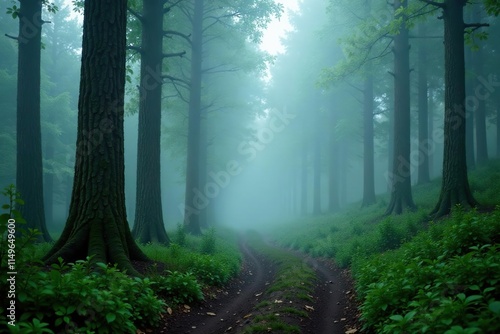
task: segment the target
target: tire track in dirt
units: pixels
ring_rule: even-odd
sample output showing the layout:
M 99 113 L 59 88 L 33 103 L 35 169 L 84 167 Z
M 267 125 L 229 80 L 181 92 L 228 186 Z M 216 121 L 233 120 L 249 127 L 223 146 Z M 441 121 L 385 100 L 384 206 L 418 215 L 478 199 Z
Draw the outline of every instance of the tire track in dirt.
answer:
M 240 326 L 245 322 L 244 316 L 250 313 L 257 303 L 260 302 L 261 294 L 272 281 L 274 277 L 274 269 L 272 263 L 267 259 L 257 254 L 247 246 L 244 241 L 240 241 L 240 249 L 244 257 L 243 264 L 243 268 L 239 276 L 223 291 L 214 299 L 208 300 L 198 305 L 192 307 L 188 313 L 179 314 L 172 318 L 167 320 L 167 324 L 158 333 L 169 333 L 210 334 L 235 333 Z M 215 315 L 208 315 L 207 312 Z

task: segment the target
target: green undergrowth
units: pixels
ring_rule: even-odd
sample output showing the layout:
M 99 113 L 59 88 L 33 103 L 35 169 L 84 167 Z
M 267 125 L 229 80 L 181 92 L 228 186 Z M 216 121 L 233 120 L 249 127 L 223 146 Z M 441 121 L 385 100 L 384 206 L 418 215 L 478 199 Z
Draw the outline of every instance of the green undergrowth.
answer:
M 305 319 L 309 317 L 308 313 L 304 310 L 306 305 L 312 305 L 313 301 L 311 295 L 314 290 L 315 273 L 302 259 L 291 253 L 271 246 L 264 242 L 259 234 L 250 231 L 246 236 L 249 246 L 257 252 L 272 261 L 277 265 L 277 269 L 274 280 L 269 286 L 263 294 L 263 299 L 255 308 L 253 313 L 257 314 L 251 321 L 249 325 L 245 327 L 243 333 L 301 333 L 300 326 L 294 324 L 290 324 L 290 318 L 299 319 Z M 294 322 L 300 323 L 300 320 Z
M 500 208 L 491 213 L 481 214 L 474 212 L 465 213 L 460 209 L 455 210 L 451 218 L 432 224 L 429 230 L 418 234 L 415 238 L 398 249 L 364 259 L 356 260 L 353 266 L 358 295 L 362 302 L 362 317 L 366 327 L 374 329 L 379 333 L 500 333 Z
M 435 222 L 430 221 L 428 215 L 438 200 L 441 183 L 439 179 L 425 185 L 413 187 L 413 196 L 419 211 L 405 213 L 398 216 L 383 217 L 389 196 L 378 196 L 376 205 L 360 209 L 360 203 L 356 203 L 336 214 L 313 218 L 305 218 L 277 229 L 273 236 L 284 246 L 299 250 L 315 256 L 326 256 L 334 259 L 343 267 L 351 267 L 354 275 L 365 328 L 378 333 L 500 333 L 500 226 L 500 161 L 493 161 L 469 174 L 469 183 L 474 196 L 482 206 L 482 210 L 465 212 L 461 207 L 454 208 L 452 215 Z
M 40 258 L 50 249 L 51 243 L 36 244 L 37 231 L 24 228 L 24 222 L 18 211 L 14 210 L 14 203 L 24 204 L 12 185 L 3 192 L 6 198 L 0 217 L 0 261 L 1 265 L 0 278 L 0 307 L 8 312 L 0 313 L 0 326 L 9 329 L 11 333 L 132 333 L 148 331 L 159 325 L 165 312 L 179 304 L 188 304 L 204 299 L 204 287 L 223 285 L 238 273 L 241 261 L 235 236 L 229 231 L 207 230 L 202 237 L 187 236 L 180 230 L 172 233 L 175 241 L 181 241 L 183 245 L 175 242 L 168 247 L 157 245 L 144 245 L 140 247 L 159 265 L 152 265 L 143 278 L 131 277 L 114 266 L 102 263 L 92 264 L 91 257 L 72 263 L 65 263 L 62 259 L 49 267 L 40 262 Z M 15 285 L 10 284 L 8 273 L 9 260 L 15 253 Z M 10 247 L 9 221 L 13 217 L 16 221 L 15 248 Z M 12 311 L 7 309 L 13 303 Z M 3 298 L 11 294 L 12 298 Z
M 315 217 L 305 217 L 278 227 L 270 232 L 280 245 L 304 252 L 316 257 L 323 256 L 335 259 L 341 267 L 348 267 L 355 257 L 362 257 L 398 248 L 405 242 L 410 240 L 420 231 L 427 228 L 428 215 L 438 201 L 441 182 L 440 178 L 428 184 L 415 186 L 412 189 L 414 200 L 418 208 L 416 212 L 407 212 L 398 216 L 383 217 L 390 197 L 386 194 L 377 196 L 377 203 L 363 209 L 360 202 L 349 205 L 338 213 Z M 500 161 L 493 161 L 469 173 L 469 183 L 475 198 L 483 205 L 487 207 L 494 207 L 500 203 Z

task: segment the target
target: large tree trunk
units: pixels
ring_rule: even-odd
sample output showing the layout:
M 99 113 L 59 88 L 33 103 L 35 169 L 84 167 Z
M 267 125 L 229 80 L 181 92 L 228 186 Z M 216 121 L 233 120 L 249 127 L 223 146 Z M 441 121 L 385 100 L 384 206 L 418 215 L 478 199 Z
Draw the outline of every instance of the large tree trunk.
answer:
M 40 108 L 40 73 L 42 9 L 42 3 L 38 0 L 21 0 L 19 17 L 18 56 L 17 108 L 17 146 L 16 175 L 17 188 L 26 204 L 18 208 L 27 223 L 27 227 L 39 230 L 42 234 L 38 237 L 39 241 L 52 241 L 46 227 L 43 192 L 43 177 Z
M 410 76 L 409 53 L 409 37 L 408 29 L 406 25 L 406 17 L 403 17 L 403 21 L 399 33 L 394 38 L 394 84 L 395 88 L 394 105 L 394 145 L 392 174 L 390 174 L 391 188 L 391 200 L 385 214 L 401 214 L 406 209 L 413 210 L 416 208 L 412 198 L 411 184 L 410 143 Z M 408 2 L 396 0 L 393 7 L 396 11 L 406 6 Z M 400 14 L 396 14 L 396 19 L 400 19 Z
M 430 182 L 429 163 L 429 155 L 432 147 L 432 143 L 429 139 L 428 122 L 429 124 L 428 109 L 428 92 L 427 57 L 428 49 L 425 40 L 421 38 L 418 49 L 418 126 L 419 156 L 418 167 L 418 184 L 424 184 Z M 419 29 L 419 36 L 426 36 L 425 24 L 420 24 Z
M 209 202 L 207 198 L 200 198 L 204 189 L 200 189 L 199 178 L 200 131 L 201 113 L 201 90 L 202 68 L 203 24 L 204 0 L 194 0 L 194 13 L 192 23 L 193 28 L 192 37 L 191 72 L 191 81 L 189 107 L 188 134 L 188 142 L 186 174 L 185 206 L 184 217 L 184 224 L 188 232 L 194 235 L 201 235 L 199 216 L 200 211 L 205 209 Z
M 500 157 L 500 93 L 498 92 L 497 91 L 496 97 L 497 101 L 496 102 L 496 132 L 497 130 L 496 137 L 496 144 L 497 156 Z
M 162 211 L 161 190 L 161 117 L 162 71 L 163 13 L 163 2 L 155 0 L 143 0 L 141 59 L 141 70 L 138 135 L 138 146 L 135 221 L 132 233 L 135 239 L 142 243 L 155 242 L 153 243 L 169 244 L 169 239 L 165 230 Z
M 473 197 L 469 187 L 467 172 L 465 138 L 466 123 L 465 112 L 465 77 L 464 54 L 464 31 L 463 8 L 466 4 L 466 0 L 445 0 L 443 12 L 445 31 L 445 106 L 443 174 L 441 191 L 439 200 L 435 208 L 431 213 L 435 219 L 449 213 L 452 207 L 459 204 L 465 207 L 473 207 L 478 204 Z
M 79 102 L 77 145 L 74 181 L 69 216 L 62 234 L 54 246 L 44 258 L 47 263 L 56 262 L 59 256 L 69 263 L 92 255 L 92 262 L 115 263 L 131 275 L 139 275 L 132 267 L 131 260 L 148 260 L 133 240 L 126 218 L 124 183 L 124 134 L 123 129 L 126 39 L 126 0 L 86 0 L 84 11 L 82 61 Z
M 364 122 L 363 141 L 364 149 L 363 164 L 364 162 L 363 171 L 363 194 L 362 207 L 370 206 L 376 202 L 375 192 L 374 169 L 374 125 L 373 121 L 374 103 L 373 78 L 370 74 L 365 78 L 364 87 L 364 105 L 363 118 Z

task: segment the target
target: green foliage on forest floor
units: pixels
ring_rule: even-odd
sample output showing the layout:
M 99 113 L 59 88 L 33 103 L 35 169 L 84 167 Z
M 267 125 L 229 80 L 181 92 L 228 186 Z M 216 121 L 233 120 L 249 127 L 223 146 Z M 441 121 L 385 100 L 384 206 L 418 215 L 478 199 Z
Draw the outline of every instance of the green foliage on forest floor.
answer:
M 500 206 L 496 211 L 486 214 L 456 210 L 451 218 L 432 224 L 429 230 L 422 232 L 398 249 L 355 261 L 353 269 L 359 298 L 362 302 L 362 317 L 366 327 L 376 329 L 378 333 L 496 333 L 500 332 Z
M 243 333 L 249 334 L 254 333 L 301 333 L 300 326 L 289 324 L 290 317 L 294 318 L 305 319 L 310 316 L 304 310 L 304 305 L 314 303 L 310 296 L 314 290 L 315 273 L 301 258 L 293 254 L 282 249 L 273 247 L 263 241 L 260 235 L 254 232 L 249 232 L 246 237 L 250 246 L 257 252 L 277 264 L 277 269 L 274 280 L 269 286 L 263 294 L 263 299 L 255 308 L 249 325 L 244 328 Z
M 413 188 L 414 199 L 419 208 L 418 212 L 408 212 L 399 216 L 383 217 L 387 203 L 387 196 L 378 196 L 378 204 L 360 210 L 357 203 L 338 214 L 299 221 L 275 234 L 283 245 L 304 251 L 316 256 L 326 256 L 336 259 L 343 267 L 352 266 L 358 297 L 362 303 L 362 317 L 366 327 L 381 333 L 495 333 L 500 331 L 500 207 L 500 161 L 493 161 L 469 174 L 470 185 L 476 199 L 486 208 L 498 207 L 494 212 L 463 211 L 460 207 L 455 208 L 452 215 L 436 222 L 430 221 L 428 215 L 437 201 L 440 188 L 440 180 Z
M 398 248 L 405 242 L 410 240 L 420 231 L 427 228 L 429 219 L 428 215 L 438 200 L 441 183 L 440 178 L 428 184 L 413 187 L 413 198 L 419 209 L 414 212 L 410 212 L 397 216 L 383 217 L 389 199 L 387 195 L 381 195 L 377 197 L 377 204 L 360 210 L 361 202 L 355 203 L 350 205 L 338 213 L 316 217 L 306 217 L 279 227 L 271 233 L 281 245 L 316 256 L 324 256 L 332 258 L 342 267 L 348 267 L 355 257 L 364 257 L 389 250 Z M 493 208 L 500 203 L 500 161 L 493 161 L 470 173 L 469 178 L 471 189 L 475 197 L 482 205 Z
M 16 237 L 15 242 L 15 268 L 17 272 L 15 279 L 15 299 L 16 326 L 8 326 L 12 333 L 133 333 L 140 329 L 153 328 L 159 324 L 167 307 L 199 301 L 204 298 L 203 291 L 204 286 L 218 286 L 224 284 L 238 273 L 241 260 L 237 245 L 236 237 L 227 231 L 221 231 L 221 236 L 214 230 L 210 230 L 200 237 L 183 236 L 183 246 L 174 243 L 169 247 L 157 245 L 145 245 L 140 247 L 154 260 L 165 263 L 151 266 L 151 271 L 141 278 L 130 277 L 113 266 L 100 263 L 93 266 L 90 258 L 67 264 L 61 259 L 50 267 L 44 265 L 39 259 L 52 247 L 50 243 L 35 244 L 37 231 L 22 228 L 24 222 L 18 211 L 14 210 L 14 203 L 23 204 L 13 186 L 6 189 L 4 193 L 7 203 L 2 206 L 4 213 L 0 215 L 0 259 L 1 265 L 0 280 L 0 293 L 4 296 L 8 295 L 10 284 L 7 280 L 8 264 L 11 253 L 8 233 L 10 218 L 15 218 Z M 7 327 L 10 320 L 3 311 L 0 317 L 0 325 Z M 10 300 L 2 299 L 1 308 L 6 309 Z M 159 267 L 167 267 L 160 271 Z

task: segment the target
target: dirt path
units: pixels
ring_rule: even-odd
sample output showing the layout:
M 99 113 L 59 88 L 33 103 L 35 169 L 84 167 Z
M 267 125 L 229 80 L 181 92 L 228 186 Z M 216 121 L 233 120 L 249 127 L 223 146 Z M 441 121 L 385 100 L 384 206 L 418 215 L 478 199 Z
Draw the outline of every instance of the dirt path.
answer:
M 243 242 L 240 242 L 240 248 L 244 257 L 243 265 L 243 269 L 239 277 L 223 290 L 218 293 L 217 298 L 206 301 L 199 305 L 192 307 L 189 312 L 181 314 L 167 320 L 167 324 L 158 333 L 171 333 L 210 334 L 233 333 L 245 322 L 244 316 L 250 313 L 253 308 L 260 300 L 260 293 L 264 292 L 267 286 L 271 283 L 274 276 L 274 269 L 271 262 L 255 253 Z
M 179 314 L 167 319 L 167 323 L 155 333 L 190 334 L 214 334 L 237 333 L 246 322 L 245 315 L 249 314 L 262 297 L 261 294 L 273 280 L 276 269 L 272 262 L 257 254 L 242 241 L 240 248 L 244 257 L 243 269 L 239 277 L 218 293 L 216 299 L 211 299 L 201 304 L 191 307 L 188 312 Z M 303 333 L 318 334 L 329 334 L 346 333 L 346 329 L 356 328 L 356 310 L 351 295 L 352 284 L 340 270 L 327 260 L 317 260 L 294 252 L 295 256 L 301 257 L 306 264 L 315 270 L 317 278 L 316 287 L 313 295 L 315 302 L 314 311 L 310 313 L 310 319 L 302 324 Z

